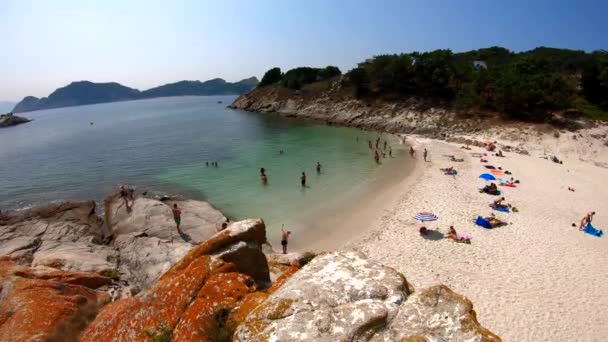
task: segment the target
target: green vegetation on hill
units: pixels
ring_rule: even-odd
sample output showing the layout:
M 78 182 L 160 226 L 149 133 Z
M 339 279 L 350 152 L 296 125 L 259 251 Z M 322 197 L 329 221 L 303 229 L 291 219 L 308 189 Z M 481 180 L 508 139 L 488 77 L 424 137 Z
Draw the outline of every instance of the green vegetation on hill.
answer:
M 341 75 L 341 72 L 339 68 L 334 66 L 328 66 L 324 68 L 299 67 L 290 70 L 283 74 L 280 68 L 273 68 L 267 71 L 263 77 L 259 85 L 261 87 L 273 84 L 279 83 L 283 86 L 292 89 L 299 89 L 304 85 L 329 79 Z
M 577 109 L 590 118 L 608 120 L 608 52 L 602 50 L 591 53 L 581 51 L 541 47 L 525 52 L 515 53 L 501 47 L 492 47 L 455 54 L 449 50 L 440 50 L 376 56 L 358 64 L 356 68 L 349 71 L 342 80 L 343 84 L 352 87 L 354 97 L 415 96 L 443 100 L 459 109 L 476 109 L 502 112 L 513 118 L 524 120 L 545 121 L 551 112 L 569 109 Z M 283 73 L 277 67 L 269 70 L 259 86 L 278 83 L 287 88 L 298 89 L 303 85 L 341 75 L 339 69 L 332 69 L 296 68 Z

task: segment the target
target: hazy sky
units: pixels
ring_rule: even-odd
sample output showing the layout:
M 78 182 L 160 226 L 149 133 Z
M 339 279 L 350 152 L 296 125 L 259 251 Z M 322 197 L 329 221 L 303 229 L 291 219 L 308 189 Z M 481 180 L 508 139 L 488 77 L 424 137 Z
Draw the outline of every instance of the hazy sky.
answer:
M 234 81 L 254 75 L 260 77 L 269 67 L 277 66 L 286 69 L 296 66 L 324 66 L 332 63 L 347 71 L 360 61 L 375 54 L 444 48 L 460 51 L 498 45 L 517 51 L 530 49 L 541 45 L 585 50 L 608 49 L 608 0 L 589 1 L 535 0 L 478 0 L 363 1 L 353 0 L 273 0 L 159 1 L 101 0 L 97 1 L 65 0 L 32 1 L 24 0 L 0 0 L 0 33 L 2 49 L 0 53 L 0 100 L 20 100 L 24 95 L 45 96 L 56 88 L 75 80 L 116 81 L 125 85 L 142 89 L 183 79 L 202 80 L 219 77 Z

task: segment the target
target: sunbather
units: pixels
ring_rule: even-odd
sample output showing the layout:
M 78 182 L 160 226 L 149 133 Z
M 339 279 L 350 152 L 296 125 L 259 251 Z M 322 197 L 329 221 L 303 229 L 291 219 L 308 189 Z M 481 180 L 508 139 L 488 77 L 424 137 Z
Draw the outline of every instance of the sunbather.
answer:
M 491 183 L 490 185 L 486 185 L 484 188 L 480 189 L 480 192 L 485 193 L 487 193 L 493 195 L 498 195 L 499 193 L 498 189 L 495 183 Z
M 457 242 L 468 243 L 470 243 L 470 236 L 463 234 L 458 234 L 453 226 L 450 226 L 449 230 L 445 237 L 453 240 Z
M 500 220 L 493 216 L 488 216 L 490 217 L 484 217 L 484 219 L 488 221 L 490 224 L 492 228 L 502 225 L 506 224 L 506 223 Z

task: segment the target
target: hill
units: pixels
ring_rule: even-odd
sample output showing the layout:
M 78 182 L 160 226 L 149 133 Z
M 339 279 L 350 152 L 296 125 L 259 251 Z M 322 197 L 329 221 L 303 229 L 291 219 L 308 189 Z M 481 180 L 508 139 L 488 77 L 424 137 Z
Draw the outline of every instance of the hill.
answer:
M 239 95 L 252 89 L 258 82 L 257 78 L 254 77 L 231 83 L 219 78 L 203 82 L 197 81 L 183 81 L 141 91 L 114 82 L 108 83 L 96 83 L 88 81 L 73 82 L 66 86 L 56 90 L 47 97 L 39 98 L 32 96 L 27 96 L 14 107 L 13 112 L 17 113 L 38 110 L 83 105 L 140 99 L 171 96 L 200 95 Z
M 247 107 L 254 108 L 266 100 L 261 97 L 270 93 L 263 88 L 278 88 L 273 93 L 302 104 L 306 94 L 313 94 L 312 101 L 326 99 L 330 102 L 354 100 L 366 102 L 379 102 L 396 105 L 411 99 L 454 112 L 485 112 L 498 113 L 504 118 L 525 121 L 548 122 L 556 112 L 576 112 L 592 119 L 608 119 L 608 52 L 603 50 L 591 52 L 543 47 L 517 53 L 501 47 L 491 47 L 454 54 L 451 50 L 439 50 L 375 56 L 359 63 L 357 67 L 338 78 L 341 73 L 336 67 L 317 68 L 299 67 L 283 73 L 278 67 L 268 70 L 255 91 L 247 95 Z M 242 107 L 244 99 L 237 99 L 234 107 Z M 327 89 L 330 79 L 339 81 Z

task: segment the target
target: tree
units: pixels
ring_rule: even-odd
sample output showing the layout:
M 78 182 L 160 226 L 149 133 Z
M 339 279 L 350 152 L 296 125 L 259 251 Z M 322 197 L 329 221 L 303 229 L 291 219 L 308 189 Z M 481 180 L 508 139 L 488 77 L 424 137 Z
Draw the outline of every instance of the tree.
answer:
M 269 69 L 264 75 L 258 86 L 262 87 L 279 82 L 283 77 L 283 75 L 280 68 L 276 67 L 275 68 Z

